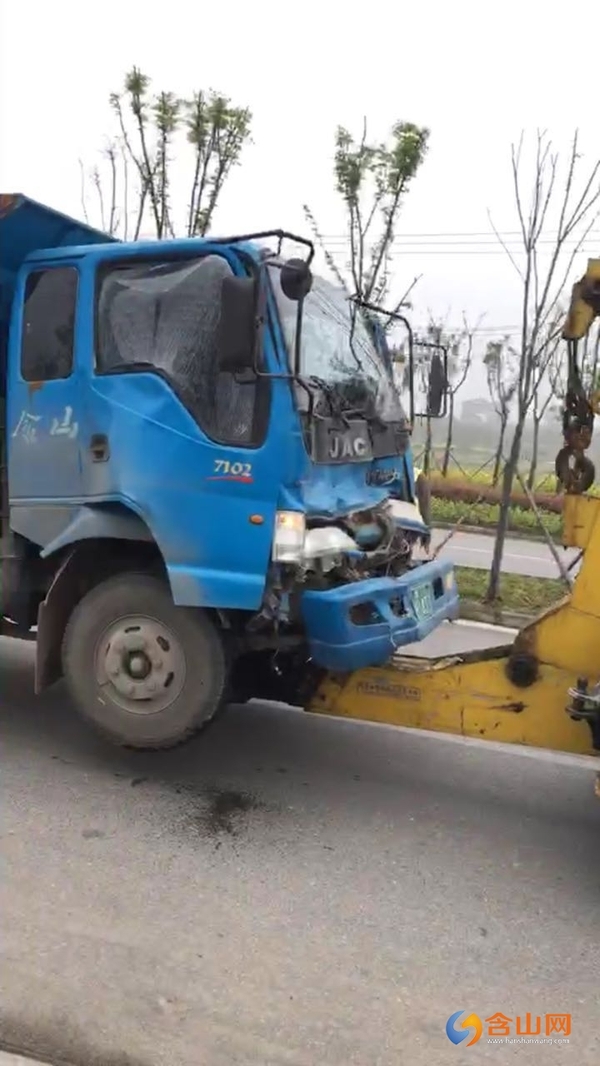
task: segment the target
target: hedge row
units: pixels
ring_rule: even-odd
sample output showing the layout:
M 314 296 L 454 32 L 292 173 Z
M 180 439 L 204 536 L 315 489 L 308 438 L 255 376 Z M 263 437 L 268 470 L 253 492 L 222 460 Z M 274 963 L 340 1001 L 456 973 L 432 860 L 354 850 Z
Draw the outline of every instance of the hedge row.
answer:
M 470 504 L 481 502 L 492 504 L 499 504 L 501 496 L 501 488 L 483 484 L 455 479 L 445 479 L 434 474 L 430 476 L 431 493 L 434 497 Z M 563 500 L 562 496 L 545 493 L 535 492 L 534 497 L 537 506 L 542 510 L 558 514 L 562 513 L 563 507 Z M 512 506 L 531 511 L 531 504 L 527 495 L 521 491 L 513 491 L 511 498 Z

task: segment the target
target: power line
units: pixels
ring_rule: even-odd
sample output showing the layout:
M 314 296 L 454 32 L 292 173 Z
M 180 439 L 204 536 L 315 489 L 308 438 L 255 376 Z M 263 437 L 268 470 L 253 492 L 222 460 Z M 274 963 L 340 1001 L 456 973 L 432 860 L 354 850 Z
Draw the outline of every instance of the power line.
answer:
M 516 256 L 525 252 L 522 243 L 506 240 L 473 241 L 461 240 L 425 240 L 396 238 L 387 245 L 393 255 L 418 252 L 422 254 L 505 254 L 509 251 Z M 596 246 L 593 254 L 597 254 L 600 246 L 600 233 L 587 235 L 584 243 L 580 245 L 577 239 L 562 242 L 561 249 L 566 252 L 580 251 L 585 253 L 592 245 Z M 333 238 L 323 238 L 323 245 L 326 250 L 338 251 L 349 247 L 349 239 L 341 236 Z M 537 242 L 536 247 L 540 254 L 554 253 L 557 243 L 549 239 Z M 373 250 L 371 246 L 366 249 L 367 253 Z
M 504 240 L 515 240 L 520 243 L 524 243 L 521 231 L 489 231 L 485 232 L 465 231 L 440 231 L 438 232 L 420 232 L 396 234 L 392 240 L 396 242 L 428 240 L 432 239 L 436 241 L 452 238 L 458 238 L 458 243 L 476 243 L 470 238 L 483 238 L 487 241 L 494 243 L 500 238 Z M 555 243 L 559 232 L 547 231 L 544 235 L 538 239 L 537 243 L 543 242 Z M 322 234 L 323 240 L 348 240 L 348 235 L 344 233 L 332 233 L 328 234 Z M 600 231 L 590 231 L 586 238 L 600 238 Z M 577 243 L 577 237 L 568 237 L 567 242 Z
M 412 256 L 451 256 L 455 257 L 468 256 L 502 256 L 507 258 L 507 251 L 500 247 L 494 250 L 471 248 L 450 249 L 444 248 L 428 248 L 421 246 L 413 247 L 407 246 L 401 250 L 395 249 L 388 253 L 388 258 L 398 259 Z M 600 250 L 598 246 L 594 248 L 583 246 L 578 250 L 578 253 L 592 258 L 598 256 Z M 540 250 L 540 256 L 553 254 L 553 249 L 549 248 Z M 339 254 L 345 247 L 341 244 L 332 249 Z M 510 253 L 515 255 L 515 249 L 509 249 Z M 566 248 L 565 251 L 574 251 L 574 248 Z
M 441 248 L 452 250 L 465 248 L 477 250 L 482 249 L 489 249 L 503 251 L 507 248 L 517 254 L 525 250 L 523 245 L 515 242 L 503 241 L 474 242 L 464 241 L 422 241 L 394 240 L 387 246 L 397 249 L 430 249 L 434 250 Z M 561 243 L 561 249 L 571 251 L 593 245 L 600 246 L 600 235 L 588 235 L 583 243 L 575 240 Z M 348 247 L 350 243 L 349 239 L 340 237 L 333 240 L 323 239 L 324 247 Z M 553 251 L 556 247 L 556 242 L 550 241 L 541 241 L 536 244 L 536 248 Z M 364 247 L 367 253 L 372 252 L 374 245 L 368 245 Z
M 486 327 L 477 327 L 469 330 L 470 333 L 480 334 L 493 333 L 507 333 L 520 331 L 522 327 L 520 323 L 509 325 L 493 325 Z M 443 331 L 447 333 L 461 333 L 464 329 L 464 324 L 463 325 L 443 326 Z M 414 328 L 422 329 L 427 327 L 420 326 Z
M 487 329 L 480 328 L 474 329 L 468 329 L 468 333 L 484 337 L 502 336 L 506 335 L 510 336 L 521 333 L 522 328 L 521 324 L 516 324 L 512 326 L 504 326 L 490 327 Z M 456 324 L 451 326 L 442 326 L 443 335 L 462 334 L 465 332 L 465 326 Z M 413 332 L 417 334 L 425 333 L 429 328 L 430 324 L 422 325 L 417 325 L 413 323 L 412 326 Z

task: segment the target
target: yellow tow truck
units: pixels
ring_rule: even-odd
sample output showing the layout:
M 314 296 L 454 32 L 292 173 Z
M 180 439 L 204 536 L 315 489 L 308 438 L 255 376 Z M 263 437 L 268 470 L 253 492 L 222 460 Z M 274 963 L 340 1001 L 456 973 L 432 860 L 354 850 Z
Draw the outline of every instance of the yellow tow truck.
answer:
M 582 563 L 570 593 L 519 631 L 512 645 L 432 659 L 399 654 L 386 667 L 367 669 L 343 676 L 326 675 L 308 707 L 311 712 L 546 749 L 590 757 L 590 765 L 600 757 L 600 498 L 587 494 L 595 477 L 594 465 L 584 453 L 591 443 L 594 415 L 600 412 L 600 394 L 590 394 L 584 387 L 578 357 L 578 344 L 587 334 L 600 309 L 600 259 L 589 260 L 585 276 L 575 284 L 562 335 L 567 344 L 568 379 L 563 418 L 564 445 L 556 457 L 556 475 L 564 494 L 562 544 L 582 550 Z M 600 770 L 596 776 L 596 793 L 600 798 Z

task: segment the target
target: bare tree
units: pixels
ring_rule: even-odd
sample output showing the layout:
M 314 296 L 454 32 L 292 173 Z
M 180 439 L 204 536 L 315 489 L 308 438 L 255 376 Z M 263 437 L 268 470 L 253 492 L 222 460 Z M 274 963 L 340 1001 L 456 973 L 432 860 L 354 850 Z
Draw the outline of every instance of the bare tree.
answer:
M 512 150 L 512 179 L 521 240 L 521 252 L 515 255 L 494 229 L 520 279 L 522 290 L 521 329 L 517 355 L 517 384 L 515 392 L 516 419 L 502 478 L 502 490 L 498 527 L 486 599 L 491 602 L 497 599 L 503 552 L 508 524 L 512 488 L 520 456 L 525 424 L 536 391 L 546 371 L 548 359 L 548 327 L 554 318 L 572 266 L 597 218 L 600 198 L 600 159 L 596 160 L 579 182 L 580 158 L 578 132 L 573 136 L 562 176 L 559 155 L 544 132 L 537 132 L 533 155 L 533 172 L 527 193 L 524 188 L 522 153 L 524 136 Z
M 123 90 L 110 96 L 110 104 L 117 121 L 118 135 L 104 155 L 104 165 L 108 161 L 108 175 L 96 165 L 90 175 L 99 203 L 101 224 L 113 234 L 137 239 L 145 226 L 150 226 L 159 240 L 176 235 L 203 236 L 209 231 L 220 196 L 231 171 L 239 163 L 244 146 L 250 141 L 251 113 L 247 108 L 233 106 L 228 98 L 218 93 L 198 91 L 189 100 L 181 99 L 169 90 L 152 95 L 149 78 L 134 66 L 126 75 Z M 180 166 L 186 159 L 191 168 L 188 205 L 184 215 L 175 210 L 171 202 L 172 170 L 176 155 Z M 131 165 L 134 180 L 130 180 L 127 164 Z M 129 227 L 132 212 L 131 199 L 134 203 L 134 217 Z M 191 148 L 182 151 L 186 141 Z
M 492 478 L 492 485 L 496 487 L 500 474 L 507 426 L 517 387 L 517 372 L 516 368 L 517 354 L 515 350 L 509 343 L 509 338 L 505 337 L 499 341 L 488 341 L 483 361 L 486 372 L 488 390 L 492 404 L 499 420 L 499 432 L 494 459 Z
M 97 205 L 97 212 L 102 230 L 113 236 L 120 235 L 127 240 L 130 205 L 129 160 L 122 143 L 118 138 L 108 142 L 100 154 L 99 160 L 87 173 L 82 160 L 79 161 L 81 176 L 81 205 L 85 221 L 90 223 L 87 189 L 88 182 L 91 183 Z
M 535 484 L 538 463 L 540 427 L 548 411 L 550 405 L 557 395 L 559 369 L 563 346 L 561 342 L 560 325 L 561 313 L 555 322 L 551 323 L 547 331 L 548 335 L 540 368 L 541 374 L 538 384 L 534 391 L 531 411 L 532 417 L 532 441 L 528 475 L 526 481 L 528 488 L 533 491 Z
M 456 396 L 465 383 L 469 371 L 472 364 L 474 335 L 481 321 L 481 316 L 474 327 L 470 327 L 463 313 L 463 327 L 460 333 L 450 336 L 447 341 L 448 353 L 448 409 L 445 446 L 443 455 L 441 472 L 443 477 L 447 477 L 452 449 L 455 411 Z
M 390 300 L 391 256 L 397 225 L 404 199 L 427 151 L 429 131 L 412 123 L 397 121 L 392 128 L 387 143 L 375 144 L 368 140 L 366 118 L 360 141 L 355 141 L 347 129 L 338 126 L 335 143 L 334 172 L 336 188 L 345 205 L 348 243 L 348 259 L 341 268 L 326 247 L 312 211 L 305 204 L 304 213 L 315 239 L 322 249 L 328 266 L 340 284 L 363 302 L 380 305 Z M 397 312 L 419 279 L 415 277 L 406 290 L 391 300 L 391 306 L 385 309 Z M 391 325 L 393 320 L 387 319 L 385 326 Z

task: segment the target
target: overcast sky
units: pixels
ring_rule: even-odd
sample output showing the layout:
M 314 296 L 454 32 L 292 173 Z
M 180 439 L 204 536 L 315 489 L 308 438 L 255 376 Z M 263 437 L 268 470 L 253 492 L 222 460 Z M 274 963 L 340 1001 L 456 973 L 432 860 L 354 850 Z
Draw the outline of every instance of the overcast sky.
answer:
M 587 163 L 600 153 L 600 128 L 595 80 L 600 38 L 600 8 L 588 0 L 571 7 L 534 0 L 506 0 L 501 4 L 436 0 L 414 5 L 305 0 L 295 5 L 266 0 L 207 3 L 107 0 L 95 5 L 73 0 L 0 1 L 0 191 L 20 191 L 81 217 L 79 158 L 92 166 L 107 135 L 114 133 L 107 95 L 121 86 L 124 72 L 135 63 L 151 76 L 154 86 L 184 95 L 196 88 L 216 88 L 253 111 L 253 141 L 224 195 L 214 228 L 226 232 L 271 226 L 306 230 L 301 205 L 307 200 L 337 252 L 345 225 L 332 183 L 332 148 L 335 125 L 342 122 L 359 134 L 364 114 L 374 135 L 383 136 L 396 117 L 428 125 L 431 131 L 430 153 L 404 205 L 395 248 L 396 283 L 400 293 L 415 274 L 423 274 L 415 294 L 415 320 L 423 323 L 429 310 L 458 324 L 464 309 L 473 320 L 485 311 L 482 340 L 496 329 L 515 328 L 519 320 L 519 286 L 514 270 L 494 241 L 487 214 L 489 208 L 500 231 L 510 234 L 518 228 L 511 195 L 510 146 L 523 128 L 533 134 L 537 126 L 549 129 L 557 146 L 564 146 L 579 125 Z M 600 240 L 585 246 L 590 253 L 600 253 Z M 575 272 L 584 269 L 586 254 L 581 255 Z

